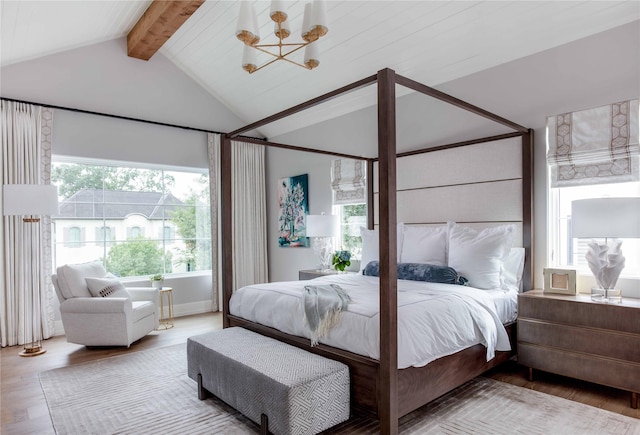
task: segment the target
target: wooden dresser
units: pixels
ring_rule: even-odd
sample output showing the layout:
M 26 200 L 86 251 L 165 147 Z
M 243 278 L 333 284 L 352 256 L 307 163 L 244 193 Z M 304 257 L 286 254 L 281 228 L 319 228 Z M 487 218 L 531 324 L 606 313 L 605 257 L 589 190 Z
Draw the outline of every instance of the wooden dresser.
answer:
M 519 294 L 518 301 L 517 349 L 519 363 L 530 368 L 530 377 L 533 369 L 537 369 L 621 389 L 631 392 L 631 406 L 636 409 L 640 391 L 640 299 L 623 298 L 622 304 L 608 304 L 592 302 L 589 295 L 570 296 L 549 294 L 544 294 L 542 290 L 535 290 Z

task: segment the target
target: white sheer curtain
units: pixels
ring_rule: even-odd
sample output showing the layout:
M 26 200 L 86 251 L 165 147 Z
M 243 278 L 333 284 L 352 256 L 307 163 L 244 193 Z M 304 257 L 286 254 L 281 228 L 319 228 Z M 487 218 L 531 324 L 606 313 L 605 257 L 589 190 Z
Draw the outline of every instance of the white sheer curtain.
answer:
M 0 298 L 0 335 L 2 347 L 23 344 L 25 336 L 31 337 L 30 331 L 24 331 L 34 322 L 24 318 L 25 312 L 29 315 L 41 315 L 42 338 L 46 339 L 52 336 L 54 331 L 54 320 L 52 304 L 53 293 L 50 279 L 51 273 L 52 255 L 51 220 L 48 216 L 42 219 L 38 227 L 39 236 L 32 242 L 40 245 L 38 250 L 41 254 L 33 268 L 40 274 L 37 278 L 40 285 L 33 289 L 24 283 L 31 282 L 31 267 L 27 270 L 20 260 L 21 256 L 23 227 L 22 217 L 14 216 L 5 216 L 1 212 L 3 221 L 0 230 L 0 244 L 4 247 L 0 253 L 0 281 L 3 287 Z M 0 100 L 2 163 L 2 184 L 50 184 L 51 166 L 51 138 L 53 110 L 27 104 Z M 41 291 L 41 313 L 31 313 L 25 309 L 26 297 L 24 290 Z
M 220 134 L 208 133 L 208 150 L 209 172 L 210 194 L 211 222 L 212 260 L 212 286 L 213 290 L 212 297 L 212 311 L 219 311 L 219 284 L 221 281 L 221 270 L 219 238 L 220 226 L 219 218 L 220 212 Z
M 234 252 L 233 257 L 233 280 L 235 289 L 248 285 L 268 281 L 266 204 L 265 157 L 265 146 L 233 141 L 231 142 L 232 159 L 233 241 Z

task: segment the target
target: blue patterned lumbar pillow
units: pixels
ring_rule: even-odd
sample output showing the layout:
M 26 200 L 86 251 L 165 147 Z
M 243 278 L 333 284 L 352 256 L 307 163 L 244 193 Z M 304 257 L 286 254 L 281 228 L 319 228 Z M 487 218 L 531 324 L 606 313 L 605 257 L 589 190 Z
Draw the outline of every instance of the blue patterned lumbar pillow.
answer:
M 468 280 L 459 274 L 451 267 L 420 263 L 398 263 L 397 275 L 398 279 L 421 281 L 461 285 L 468 285 Z M 363 271 L 363 275 L 372 276 L 379 276 L 379 271 L 380 267 L 378 261 L 370 261 Z

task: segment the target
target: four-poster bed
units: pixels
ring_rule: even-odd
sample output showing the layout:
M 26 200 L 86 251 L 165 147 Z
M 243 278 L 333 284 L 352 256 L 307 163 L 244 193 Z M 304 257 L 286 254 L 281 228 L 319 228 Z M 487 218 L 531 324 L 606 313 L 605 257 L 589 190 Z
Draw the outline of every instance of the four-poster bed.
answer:
M 421 199 L 435 195 L 466 195 L 471 198 L 482 192 L 490 197 L 504 197 L 502 203 L 513 210 L 488 216 L 483 210 L 480 220 L 466 220 L 471 223 L 489 226 L 505 222 L 517 222 L 522 245 L 525 249 L 525 265 L 521 283 L 524 290 L 531 290 L 532 226 L 532 131 L 508 120 L 409 79 L 396 75 L 393 70 L 385 69 L 374 75 L 229 133 L 223 138 L 221 148 L 222 172 L 222 272 L 224 327 L 241 326 L 346 364 L 350 369 L 353 408 L 372 412 L 378 416 L 382 433 L 397 433 L 399 418 L 511 357 L 515 352 L 496 352 L 496 357 L 487 362 L 485 347 L 479 344 L 436 360 L 422 367 L 398 368 L 398 287 L 397 274 L 398 244 L 396 228 L 398 220 L 398 196 L 409 202 L 416 201 L 406 195 L 417 195 Z M 311 348 L 308 340 L 229 314 L 229 304 L 233 291 L 231 254 L 233 250 L 231 205 L 231 141 L 233 137 L 373 83 L 377 83 L 378 107 L 378 158 L 365 158 L 256 140 L 242 140 L 259 144 L 367 160 L 367 174 L 379 174 L 368 181 L 368 227 L 379 229 L 380 341 L 379 360 L 321 344 Z M 397 154 L 396 143 L 396 85 L 400 85 L 468 111 L 507 127 L 516 132 L 442 146 Z M 507 161 L 517 162 L 517 175 L 504 175 L 488 180 L 484 174 L 476 181 L 463 180 L 438 186 L 397 186 L 397 159 L 406 159 L 421 155 L 495 143 L 507 140 L 514 154 Z M 436 217 L 414 219 L 415 210 L 404 206 L 399 209 L 405 222 L 425 224 L 443 223 Z M 506 325 L 513 350 L 515 341 L 514 323 Z M 377 197 L 377 208 L 373 208 Z M 504 152 L 504 146 L 497 151 Z

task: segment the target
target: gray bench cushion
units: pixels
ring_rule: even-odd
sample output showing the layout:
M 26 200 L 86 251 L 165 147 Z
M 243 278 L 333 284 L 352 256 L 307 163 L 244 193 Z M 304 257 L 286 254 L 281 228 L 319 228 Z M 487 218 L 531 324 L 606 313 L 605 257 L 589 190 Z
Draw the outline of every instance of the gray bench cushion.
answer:
M 204 388 L 242 413 L 258 424 L 263 413 L 269 418 L 269 430 L 277 434 L 307 434 L 320 432 L 348 419 L 350 401 L 348 368 L 345 364 L 322 357 L 250 331 L 235 327 L 191 337 L 187 341 L 188 375 L 195 380 L 201 375 Z

